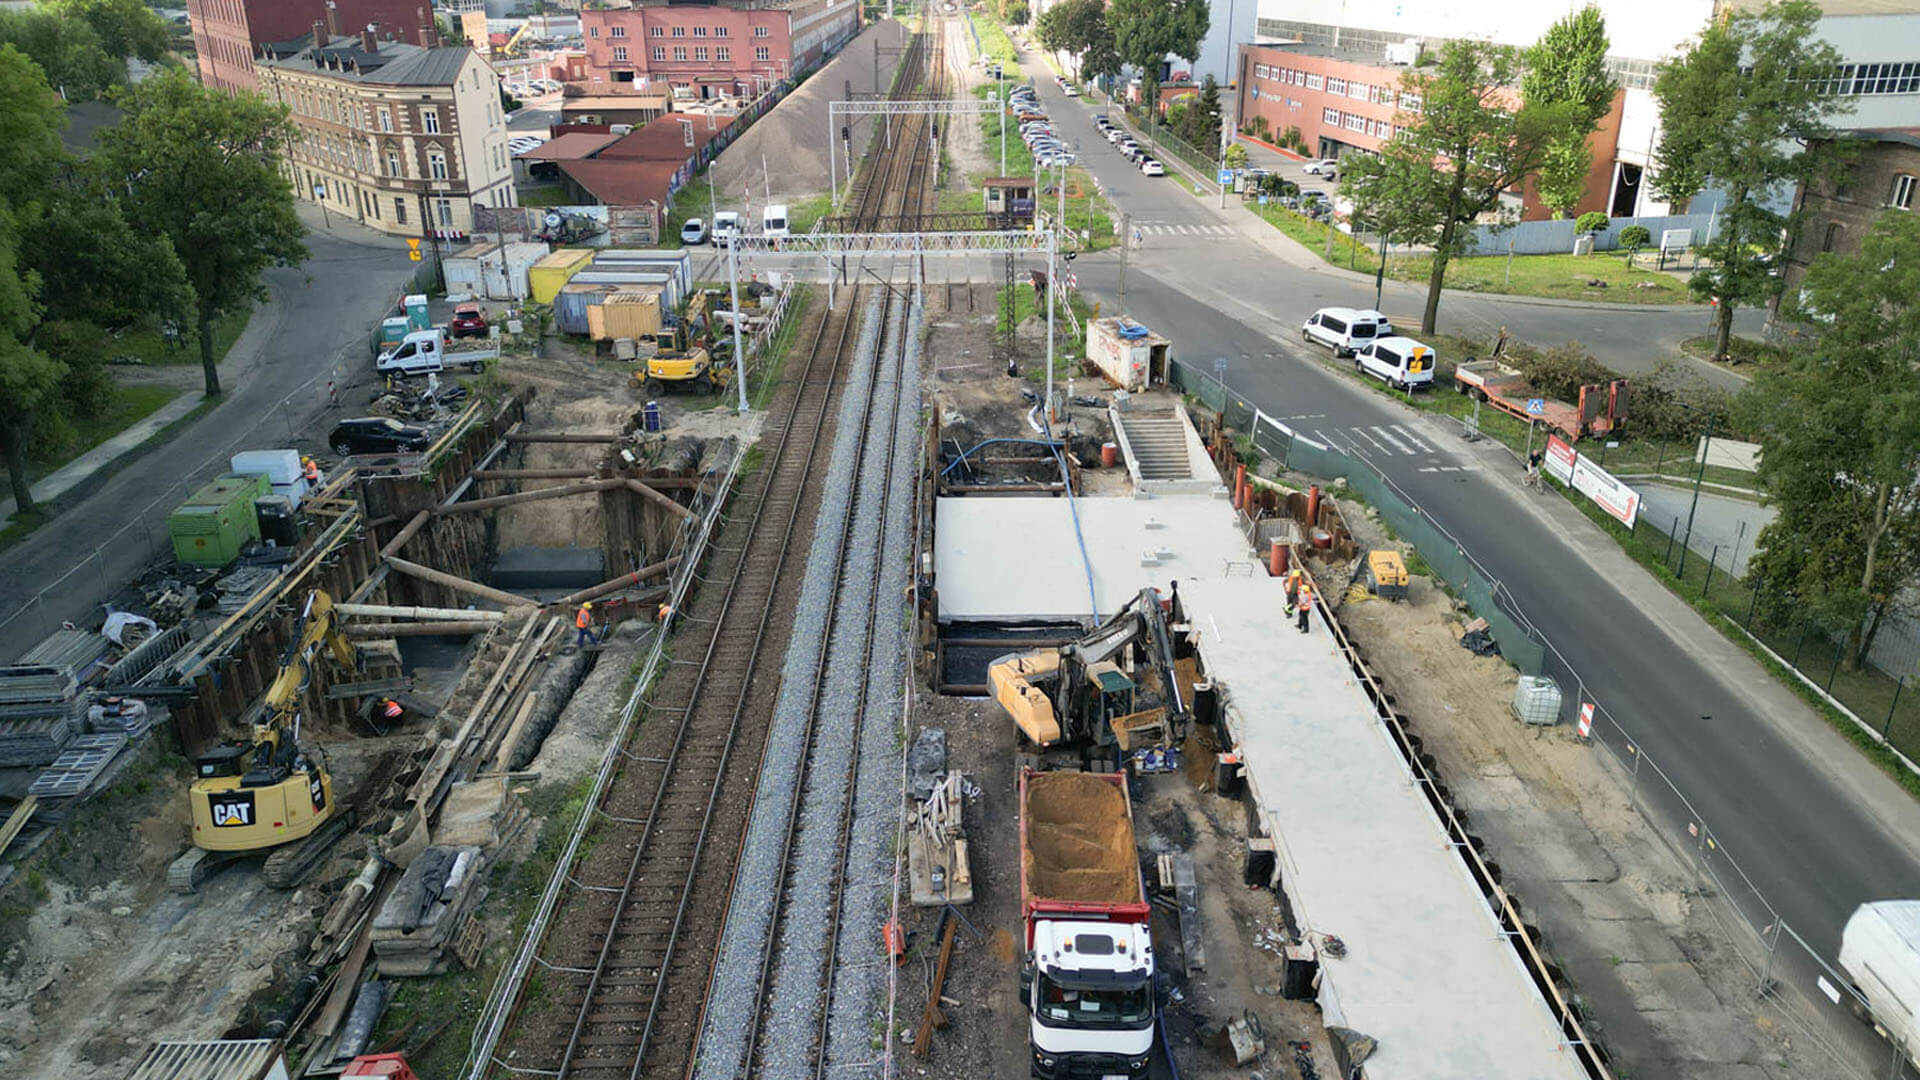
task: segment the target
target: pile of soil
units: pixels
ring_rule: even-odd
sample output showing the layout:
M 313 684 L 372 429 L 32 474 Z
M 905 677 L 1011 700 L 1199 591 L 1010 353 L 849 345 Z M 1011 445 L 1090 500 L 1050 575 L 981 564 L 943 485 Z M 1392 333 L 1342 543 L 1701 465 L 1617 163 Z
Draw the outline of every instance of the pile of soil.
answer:
M 1140 878 L 1126 798 L 1120 788 L 1088 773 L 1064 772 L 1042 774 L 1029 779 L 1026 811 L 1028 844 L 1023 856 L 1028 887 L 1033 895 L 1052 899 L 1088 903 L 1128 903 L 1140 899 Z

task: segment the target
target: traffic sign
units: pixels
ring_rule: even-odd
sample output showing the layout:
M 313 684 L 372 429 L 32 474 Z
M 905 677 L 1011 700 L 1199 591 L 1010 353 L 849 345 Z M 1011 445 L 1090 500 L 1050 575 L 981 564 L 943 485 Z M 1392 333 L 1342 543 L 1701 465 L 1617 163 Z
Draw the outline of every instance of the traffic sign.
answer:
M 1269 196 L 1265 194 L 1258 195 L 1258 204 L 1263 207 L 1268 205 Z
M 1539 415 L 1544 413 L 1545 398 L 1533 398 L 1527 400 L 1527 412 L 1531 415 Z
M 1217 175 L 1217 182 L 1223 185 L 1231 183 L 1233 179 L 1233 170 L 1223 168 L 1218 170 Z
M 1583 739 L 1591 736 L 1592 724 L 1595 706 L 1590 702 L 1582 705 L 1579 713 L 1578 732 Z
M 420 239 L 416 238 L 408 238 L 407 242 L 409 250 L 409 257 L 410 261 L 418 262 L 422 260 L 422 255 L 420 251 Z

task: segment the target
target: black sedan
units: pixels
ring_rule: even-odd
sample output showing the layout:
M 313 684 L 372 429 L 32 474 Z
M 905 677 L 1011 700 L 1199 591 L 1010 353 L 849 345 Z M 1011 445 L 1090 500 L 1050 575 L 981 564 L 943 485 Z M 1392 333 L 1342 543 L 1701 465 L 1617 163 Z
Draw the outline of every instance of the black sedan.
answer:
M 426 429 L 386 417 L 366 417 L 345 420 L 336 425 L 328 438 L 328 445 L 339 456 L 424 451 L 431 443 L 431 435 Z

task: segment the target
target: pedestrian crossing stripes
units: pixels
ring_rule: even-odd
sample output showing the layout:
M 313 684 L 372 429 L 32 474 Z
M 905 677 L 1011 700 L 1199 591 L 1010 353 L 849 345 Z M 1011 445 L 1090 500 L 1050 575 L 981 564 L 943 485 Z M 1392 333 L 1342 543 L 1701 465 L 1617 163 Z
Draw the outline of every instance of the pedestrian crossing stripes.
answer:
M 1400 456 L 1428 455 L 1434 453 L 1434 447 L 1430 442 L 1404 425 L 1392 424 L 1338 429 L 1331 433 L 1315 429 L 1311 434 L 1318 441 L 1365 454 L 1370 453 Z
M 1138 231 L 1147 236 L 1209 236 L 1220 237 L 1233 236 L 1235 232 L 1230 226 L 1218 224 L 1183 224 L 1152 222 L 1135 223 Z

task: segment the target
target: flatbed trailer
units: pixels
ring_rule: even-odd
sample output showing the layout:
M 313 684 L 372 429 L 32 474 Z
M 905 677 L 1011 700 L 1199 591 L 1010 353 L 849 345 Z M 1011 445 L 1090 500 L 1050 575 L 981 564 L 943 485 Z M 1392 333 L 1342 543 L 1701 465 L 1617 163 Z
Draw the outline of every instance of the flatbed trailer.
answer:
M 1498 360 L 1463 361 L 1455 370 L 1456 389 L 1522 420 L 1540 423 L 1573 442 L 1590 435 L 1614 434 L 1626 419 L 1628 382 L 1623 378 L 1606 383 L 1581 386 L 1577 405 L 1558 401 L 1535 390 L 1519 370 Z

